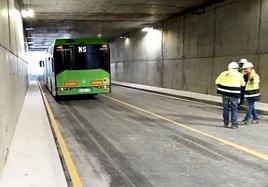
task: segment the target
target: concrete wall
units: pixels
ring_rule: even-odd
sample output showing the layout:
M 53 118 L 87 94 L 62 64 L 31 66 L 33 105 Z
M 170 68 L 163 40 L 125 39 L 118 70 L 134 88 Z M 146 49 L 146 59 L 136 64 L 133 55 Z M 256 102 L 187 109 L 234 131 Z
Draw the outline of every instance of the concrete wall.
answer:
M 115 42 L 110 45 L 111 51 L 111 56 L 112 62 L 117 62 L 113 64 L 112 63 L 113 79 L 120 80 L 124 80 L 129 82 L 133 82 L 141 84 L 145 84 L 157 86 L 160 86 L 161 78 L 161 32 L 159 31 L 155 31 L 149 34 L 142 33 L 130 35 L 130 39 L 119 40 Z
M 149 47 L 146 38 L 147 34 L 137 31 L 130 34 L 127 42 L 125 39 L 118 39 L 111 43 L 112 79 L 117 80 L 169 88 L 190 91 L 208 94 L 215 94 L 215 89 L 214 80 L 220 72 L 226 69 L 227 64 L 231 61 L 237 61 L 243 57 L 247 58 L 254 63 L 257 71 L 261 77 L 262 101 L 268 102 L 268 74 L 265 72 L 268 67 L 268 1 L 264 0 L 227 0 L 199 10 L 194 13 L 164 21 L 159 28 L 163 32 L 158 37 L 151 37 L 151 48 Z
M 22 22 L 20 14 L 18 10 L 20 6 L 13 0 L 0 0 L 0 31 L 1 35 L 0 40 L 0 78 L 1 82 L 0 97 L 0 176 L 2 171 L 3 167 L 8 151 L 9 147 L 16 125 L 17 121 L 24 99 L 28 84 L 27 65 L 23 59 L 25 59 L 24 44 L 24 38 L 23 31 Z

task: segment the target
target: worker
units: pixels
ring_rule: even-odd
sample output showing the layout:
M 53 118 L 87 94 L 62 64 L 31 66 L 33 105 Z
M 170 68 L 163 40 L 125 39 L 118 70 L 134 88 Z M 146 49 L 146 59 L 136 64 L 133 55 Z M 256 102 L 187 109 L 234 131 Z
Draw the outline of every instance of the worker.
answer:
M 259 85 L 260 81 L 259 75 L 255 72 L 253 64 L 250 62 L 246 62 L 242 67 L 244 71 L 244 74 L 248 76 L 248 81 L 246 82 L 245 93 L 245 97 L 247 101 L 247 110 L 246 115 L 243 121 L 241 122 L 244 124 L 255 124 L 259 122 L 257 114 L 255 108 L 255 103 L 260 97 L 260 89 Z
M 247 75 L 243 73 L 243 69 L 242 67 L 247 61 L 248 63 L 248 60 L 244 58 L 242 59 L 240 59 L 239 64 L 239 71 L 243 76 L 245 83 L 246 81 L 247 83 L 248 77 Z M 241 92 L 239 104 L 238 104 L 239 106 L 243 105 L 245 100 L 244 96 L 245 90 L 245 86 L 242 86 L 241 88 Z
M 241 92 L 241 86 L 245 86 L 245 83 L 242 74 L 238 72 L 239 65 L 235 62 L 231 62 L 228 66 L 228 71 L 225 71 L 220 74 L 217 78 L 215 82 L 217 86 L 217 93 L 222 94 L 223 108 L 223 115 L 224 127 L 227 128 L 229 124 L 229 112 L 231 112 L 231 128 L 238 128 L 238 120 L 237 122 L 238 116 L 238 100 L 240 96 Z
M 243 68 L 242 67 L 244 63 L 248 62 L 248 60 L 244 58 L 242 59 L 240 59 L 238 63 L 239 65 L 239 72 L 242 73 L 243 72 Z

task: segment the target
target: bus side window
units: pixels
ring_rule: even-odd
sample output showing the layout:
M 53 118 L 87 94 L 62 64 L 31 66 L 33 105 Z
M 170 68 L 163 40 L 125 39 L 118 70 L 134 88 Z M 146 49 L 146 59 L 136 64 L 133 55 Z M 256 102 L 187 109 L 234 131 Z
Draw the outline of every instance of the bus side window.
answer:
M 44 67 L 44 61 L 39 61 L 39 65 L 40 67 Z
M 51 58 L 51 60 L 52 72 L 54 72 L 54 58 Z

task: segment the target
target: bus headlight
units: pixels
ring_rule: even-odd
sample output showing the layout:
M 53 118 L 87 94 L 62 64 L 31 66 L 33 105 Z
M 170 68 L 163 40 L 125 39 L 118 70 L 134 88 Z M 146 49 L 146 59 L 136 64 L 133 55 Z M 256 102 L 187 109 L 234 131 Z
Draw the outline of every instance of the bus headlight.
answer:
M 109 78 L 104 78 L 103 81 L 104 84 L 109 84 L 110 80 L 109 82 Z

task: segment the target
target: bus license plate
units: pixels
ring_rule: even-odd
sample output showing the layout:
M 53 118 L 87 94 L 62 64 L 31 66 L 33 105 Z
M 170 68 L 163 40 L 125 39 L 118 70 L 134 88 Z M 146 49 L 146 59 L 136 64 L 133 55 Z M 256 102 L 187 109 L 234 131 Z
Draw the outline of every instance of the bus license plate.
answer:
M 86 93 L 90 92 L 90 89 L 88 88 L 84 88 L 86 89 L 79 89 L 79 93 Z

